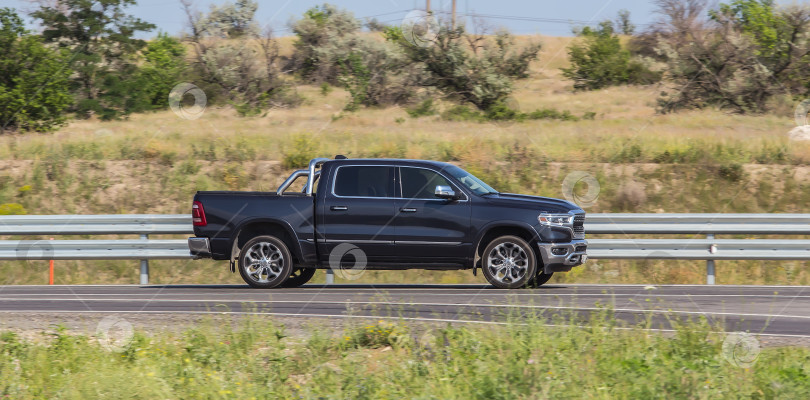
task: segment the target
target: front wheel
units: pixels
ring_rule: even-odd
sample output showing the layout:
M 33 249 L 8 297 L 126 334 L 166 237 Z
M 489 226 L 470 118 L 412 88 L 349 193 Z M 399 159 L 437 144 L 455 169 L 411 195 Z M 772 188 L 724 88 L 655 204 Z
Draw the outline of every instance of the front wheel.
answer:
M 520 237 L 514 236 L 502 236 L 489 243 L 482 255 L 483 273 L 488 282 L 499 289 L 511 289 L 523 287 L 534 277 L 537 267 L 536 257 L 530 245 Z
M 286 245 L 279 239 L 273 236 L 259 236 L 250 240 L 243 246 L 238 259 L 240 274 L 245 282 L 255 288 L 272 288 L 282 285 L 292 274 L 292 256 Z
M 281 286 L 287 288 L 292 288 L 299 287 L 309 282 L 316 273 L 316 269 L 312 268 L 294 268 L 290 276 Z

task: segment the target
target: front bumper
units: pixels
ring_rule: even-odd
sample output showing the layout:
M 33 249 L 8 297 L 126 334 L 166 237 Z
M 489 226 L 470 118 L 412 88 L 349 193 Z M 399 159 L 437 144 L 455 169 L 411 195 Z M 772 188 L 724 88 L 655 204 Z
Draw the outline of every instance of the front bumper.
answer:
M 188 240 L 188 245 L 191 255 L 196 258 L 211 258 L 212 254 L 210 248 L 209 239 L 204 237 L 189 237 Z
M 575 266 L 583 264 L 587 259 L 587 240 L 573 240 L 566 243 L 538 243 L 539 251 L 544 267 L 544 273 L 561 272 L 569 271 Z

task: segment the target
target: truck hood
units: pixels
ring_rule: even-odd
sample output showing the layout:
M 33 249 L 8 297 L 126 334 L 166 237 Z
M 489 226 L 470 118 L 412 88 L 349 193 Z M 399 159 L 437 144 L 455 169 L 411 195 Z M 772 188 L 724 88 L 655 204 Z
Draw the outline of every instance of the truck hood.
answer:
M 582 209 L 574 203 L 564 200 L 545 197 L 506 193 L 500 193 L 483 196 L 490 203 L 514 207 L 529 208 L 552 213 L 567 213 L 572 210 L 575 213 L 585 213 Z

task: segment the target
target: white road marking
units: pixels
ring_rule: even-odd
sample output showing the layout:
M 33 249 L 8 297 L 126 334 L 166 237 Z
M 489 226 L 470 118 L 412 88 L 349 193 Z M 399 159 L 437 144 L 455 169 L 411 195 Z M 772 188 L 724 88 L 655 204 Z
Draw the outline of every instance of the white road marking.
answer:
M 312 318 L 312 317 L 333 318 L 348 318 L 385 320 L 399 320 L 433 322 L 462 323 L 469 323 L 489 325 L 506 325 L 510 324 L 506 322 L 459 320 L 432 318 L 404 317 L 372 316 L 318 314 L 272 313 L 248 312 L 231 312 L 197 311 L 191 312 L 179 311 L 85 311 L 46 311 L 49 313 L 70 313 L 93 314 L 188 314 L 210 315 L 212 314 L 225 315 L 249 315 L 272 316 L 299 317 Z M 635 330 L 655 332 L 676 332 L 676 330 L 670 329 L 646 328 L 622 327 L 611 327 L 608 329 L 617 330 Z M 810 338 L 810 335 L 782 334 L 752 333 L 756 336 L 803 338 Z M 12 313 L 41 313 L 44 311 L 38 310 L 20 310 Z M 572 325 L 556 324 L 539 324 L 548 327 L 572 327 Z M 585 329 L 592 329 L 592 326 L 573 325 L 573 327 Z M 718 335 L 724 335 L 728 332 L 709 332 Z M 0 314 L 11 312 L 0 311 Z M 516 323 L 519 325 L 526 325 L 528 324 Z
M 639 313 L 674 314 L 697 315 L 734 316 L 745 317 L 775 317 L 805 319 L 810 319 L 810 316 L 800 315 L 743 313 L 716 311 L 657 310 L 647 309 L 564 306 L 536 305 L 506 304 L 427 303 L 423 302 L 412 303 L 408 302 L 358 301 L 324 301 L 268 300 L 253 300 L 246 303 L 273 304 L 330 304 L 353 305 L 378 305 L 401 306 L 457 307 L 459 306 L 466 307 L 495 308 L 499 307 L 512 308 L 567 310 L 592 311 L 605 311 Z M 137 302 L 133 299 L 98 298 L 90 299 L 74 298 L 72 299 L 50 299 L 46 300 L 35 299 L 39 301 L 66 301 L 97 302 L 101 301 L 118 302 Z M 206 300 L 192 299 L 155 299 L 149 303 L 199 303 Z M 30 301 L 33 299 L 21 298 L 0 298 L 5 301 Z M 227 303 L 242 302 L 237 299 Z M 45 313 L 51 310 L 40 310 Z M 70 310 L 61 310 L 65 312 L 70 312 Z M 224 303 L 214 304 L 216 306 Z

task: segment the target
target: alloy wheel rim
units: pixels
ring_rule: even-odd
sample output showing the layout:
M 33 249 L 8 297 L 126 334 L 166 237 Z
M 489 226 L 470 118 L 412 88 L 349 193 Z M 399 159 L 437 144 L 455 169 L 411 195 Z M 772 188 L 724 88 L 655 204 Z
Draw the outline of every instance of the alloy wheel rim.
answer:
M 510 242 L 506 242 L 500 244 L 493 248 L 487 256 L 487 266 L 492 277 L 500 283 L 509 284 L 519 281 L 525 277 L 529 264 L 529 259 L 527 254 L 523 247 L 515 243 Z
M 248 277 L 255 282 L 260 283 L 267 283 L 277 278 L 281 273 L 285 265 L 284 255 L 278 247 L 271 243 L 267 242 L 259 242 L 251 246 L 244 258 L 244 265 L 243 269 Z

